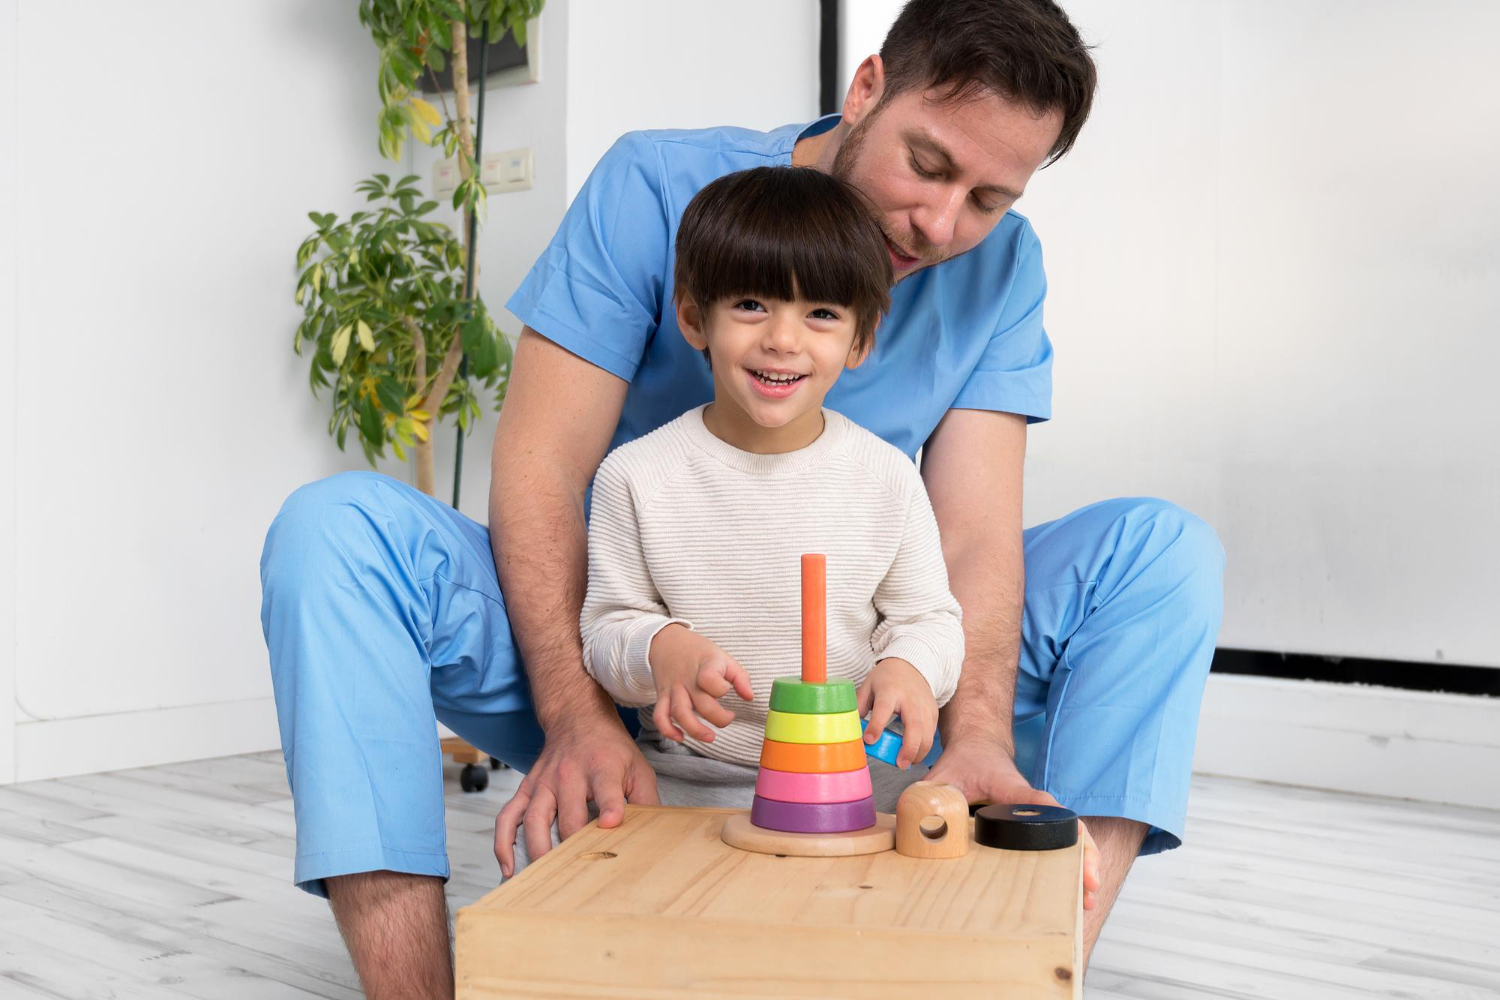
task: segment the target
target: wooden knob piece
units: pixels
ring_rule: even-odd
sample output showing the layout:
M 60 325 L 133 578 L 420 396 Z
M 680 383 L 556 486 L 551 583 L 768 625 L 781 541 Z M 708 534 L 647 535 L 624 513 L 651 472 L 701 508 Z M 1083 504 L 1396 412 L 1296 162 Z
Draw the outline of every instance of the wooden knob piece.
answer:
M 957 858 L 966 854 L 969 846 L 969 817 L 966 797 L 956 788 L 944 782 L 919 781 L 911 785 L 901 795 L 896 806 L 896 851 L 903 855 L 927 859 Z

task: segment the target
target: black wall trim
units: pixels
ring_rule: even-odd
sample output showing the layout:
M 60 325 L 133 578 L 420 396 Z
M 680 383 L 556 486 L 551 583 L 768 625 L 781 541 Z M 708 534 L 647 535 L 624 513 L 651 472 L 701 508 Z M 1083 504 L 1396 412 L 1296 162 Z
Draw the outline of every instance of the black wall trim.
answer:
M 1216 650 L 1212 665 L 1214 673 L 1374 685 L 1410 690 L 1500 697 L 1500 669 L 1441 663 L 1334 657 L 1220 648 Z
M 819 79 L 820 83 L 819 114 L 826 115 L 837 111 L 840 106 L 839 81 L 839 48 L 838 44 L 839 26 L 839 0 L 820 0 L 820 10 Z

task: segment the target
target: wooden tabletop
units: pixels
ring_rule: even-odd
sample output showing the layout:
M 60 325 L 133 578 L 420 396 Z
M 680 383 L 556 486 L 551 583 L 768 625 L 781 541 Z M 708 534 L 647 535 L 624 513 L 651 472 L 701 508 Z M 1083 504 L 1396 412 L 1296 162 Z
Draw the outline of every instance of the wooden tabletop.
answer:
M 916 860 L 893 852 L 842 858 L 781 857 L 737 851 L 718 837 L 729 810 L 630 806 L 621 827 L 604 831 L 592 824 L 457 916 L 458 997 L 516 996 L 565 997 L 858 996 L 862 998 L 935 996 L 1078 997 L 1080 981 L 1081 849 L 1044 852 L 999 851 L 974 844 L 962 859 Z

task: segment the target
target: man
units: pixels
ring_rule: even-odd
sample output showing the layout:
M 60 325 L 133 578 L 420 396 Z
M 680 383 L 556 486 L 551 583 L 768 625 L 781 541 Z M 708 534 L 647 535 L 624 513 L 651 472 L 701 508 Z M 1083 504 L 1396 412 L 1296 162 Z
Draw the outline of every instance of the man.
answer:
M 388 478 L 352 473 L 299 489 L 273 525 L 262 564 L 265 626 L 298 828 L 297 882 L 327 896 L 370 996 L 452 993 L 442 880 L 448 875 L 434 715 L 473 743 L 528 772 L 496 823 L 496 857 L 509 873 L 518 834 L 535 857 L 586 823 L 591 801 L 605 826 L 620 823 L 625 802 L 655 802 L 655 780 L 612 703 L 581 666 L 579 611 L 585 588 L 587 487 L 604 454 L 711 397 L 710 373 L 677 331 L 671 307 L 672 242 L 681 208 L 710 179 L 751 165 L 789 163 L 837 173 L 866 195 L 886 236 L 898 283 L 873 356 L 833 387 L 828 404 L 914 456 L 918 448 L 969 650 L 957 693 L 940 717 L 941 754 L 930 772 L 978 801 L 1057 803 L 1077 809 L 1097 845 L 1086 874 L 1085 950 L 1091 949 L 1134 857 L 1180 843 L 1198 708 L 1221 613 L 1222 550 L 1204 522 L 1160 500 L 1111 500 L 1021 532 L 1022 469 L 1027 423 L 1050 417 L 1050 346 L 1041 324 L 1045 284 L 1037 236 L 1011 208 L 1035 171 L 1071 148 L 1090 110 L 1095 70 L 1074 27 L 1048 0 L 913 0 L 853 79 L 840 115 L 767 133 L 726 129 L 628 134 L 605 156 L 571 207 L 555 238 L 508 306 L 525 322 L 495 443 L 489 530 Z

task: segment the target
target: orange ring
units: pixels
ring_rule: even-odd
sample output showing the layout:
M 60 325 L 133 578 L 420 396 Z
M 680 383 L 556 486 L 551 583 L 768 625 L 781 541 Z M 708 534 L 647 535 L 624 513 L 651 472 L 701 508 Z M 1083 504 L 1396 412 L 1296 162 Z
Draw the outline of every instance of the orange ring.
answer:
M 799 744 L 785 743 L 768 739 L 763 742 L 761 766 L 773 770 L 797 773 L 827 773 L 851 771 L 867 766 L 864 742 L 860 740 L 823 744 Z

